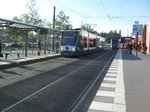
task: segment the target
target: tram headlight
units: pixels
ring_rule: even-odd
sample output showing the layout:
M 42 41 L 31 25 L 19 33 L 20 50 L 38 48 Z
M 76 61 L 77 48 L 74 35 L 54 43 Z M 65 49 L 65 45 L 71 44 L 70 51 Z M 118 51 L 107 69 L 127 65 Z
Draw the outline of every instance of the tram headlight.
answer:
M 75 51 L 75 48 L 72 48 L 72 51 Z
M 63 49 L 65 48 L 61 47 L 61 51 L 65 50 Z

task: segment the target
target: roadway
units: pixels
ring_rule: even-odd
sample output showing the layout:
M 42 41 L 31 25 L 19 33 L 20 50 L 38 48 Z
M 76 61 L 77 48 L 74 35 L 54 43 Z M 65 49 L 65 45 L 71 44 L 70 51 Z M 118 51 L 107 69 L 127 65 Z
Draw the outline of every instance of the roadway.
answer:
M 0 87 L 0 111 L 5 112 L 17 112 L 21 111 L 26 112 L 67 112 L 75 111 L 77 106 L 79 108 L 83 111 L 87 111 L 95 95 L 96 91 L 87 92 L 92 84 L 94 88 L 97 88 L 100 84 L 116 53 L 116 51 L 105 50 L 107 51 L 103 51 L 87 55 L 81 57 L 71 58 L 59 57 L 52 59 L 40 62 L 30 64 L 22 65 L 15 67 L 1 70 L 0 73 L 1 86 Z M 85 94 L 90 96 L 86 98 Z M 80 100 L 83 99 L 83 101 Z M 81 103 L 86 102 L 87 103 Z

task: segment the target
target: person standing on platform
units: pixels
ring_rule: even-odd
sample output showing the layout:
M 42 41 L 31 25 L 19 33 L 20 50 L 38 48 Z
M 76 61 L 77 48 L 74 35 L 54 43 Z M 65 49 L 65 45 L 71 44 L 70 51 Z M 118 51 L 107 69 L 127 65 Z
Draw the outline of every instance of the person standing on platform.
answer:
M 3 57 L 2 50 L 2 45 L 0 41 L 0 57 Z
M 39 38 L 37 43 L 38 45 L 38 55 L 41 55 L 41 40 Z
M 132 53 L 133 46 L 131 42 L 129 44 L 129 49 L 131 55 Z
M 144 44 L 143 50 L 143 54 L 146 54 L 147 48 L 146 44 L 145 46 Z
M 125 53 L 126 55 L 129 49 L 129 43 L 127 41 L 124 45 L 125 51 Z
M 0 42 L 0 55 L 2 51 L 2 47 Z

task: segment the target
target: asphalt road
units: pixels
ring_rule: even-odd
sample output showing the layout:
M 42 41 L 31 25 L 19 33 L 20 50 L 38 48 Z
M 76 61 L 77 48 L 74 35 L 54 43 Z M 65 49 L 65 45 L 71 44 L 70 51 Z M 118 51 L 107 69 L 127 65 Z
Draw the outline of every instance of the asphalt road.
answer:
M 86 88 L 93 82 L 100 73 L 101 71 L 108 62 L 108 60 L 114 56 L 116 52 L 117 51 L 102 51 L 95 53 L 91 54 L 80 57 L 72 58 L 68 58 L 62 57 L 41 62 L 36 63 L 12 68 L 3 70 L 0 72 L 4 79 L 6 79 L 8 82 L 1 86 L 0 91 L 0 111 L 4 112 L 8 111 L 9 112 L 66 112 L 70 111 L 72 107 L 77 101 L 83 92 L 85 92 Z M 86 110 L 87 104 L 85 105 L 82 104 L 81 108 L 83 109 L 81 110 Z

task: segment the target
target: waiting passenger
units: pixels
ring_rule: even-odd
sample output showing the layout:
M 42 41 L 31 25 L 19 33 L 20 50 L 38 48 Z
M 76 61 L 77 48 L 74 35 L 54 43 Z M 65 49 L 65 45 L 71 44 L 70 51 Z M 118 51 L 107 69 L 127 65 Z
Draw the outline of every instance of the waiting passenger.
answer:
M 144 44 L 143 53 L 144 54 L 146 54 L 147 48 L 146 44 L 145 46 Z
M 129 43 L 126 42 L 124 46 L 125 50 L 126 55 L 127 54 L 129 47 Z
M 131 42 L 130 41 L 129 46 L 130 54 L 132 54 L 132 50 L 133 46 Z

